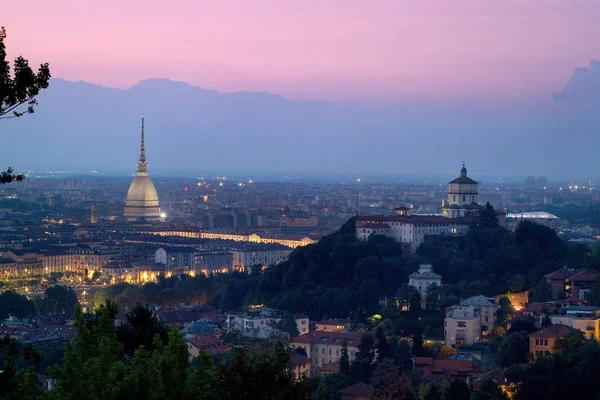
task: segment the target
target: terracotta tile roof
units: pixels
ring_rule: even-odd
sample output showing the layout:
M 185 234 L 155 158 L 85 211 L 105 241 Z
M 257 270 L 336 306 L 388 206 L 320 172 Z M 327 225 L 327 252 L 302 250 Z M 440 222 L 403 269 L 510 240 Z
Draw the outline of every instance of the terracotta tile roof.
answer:
M 541 338 L 563 338 L 574 332 L 579 332 L 579 331 L 568 326 L 563 324 L 554 324 L 539 330 L 530 334 L 529 337 L 536 338 L 536 339 Z
M 340 372 L 341 366 L 340 362 L 333 362 L 335 363 L 331 363 L 325 364 L 319 368 L 319 371 L 323 373 L 336 373 Z
M 598 273 L 594 271 L 586 270 L 582 270 L 569 277 L 569 280 L 573 281 L 588 282 L 594 282 L 596 281 L 598 277 Z
M 574 274 L 574 270 L 572 269 L 562 268 L 558 270 L 545 275 L 545 278 L 549 280 L 563 280 Z
M 371 385 L 365 383 L 359 382 L 359 383 L 349 386 L 340 390 L 339 393 L 347 395 L 371 396 L 373 391 L 373 389 Z
M 580 299 L 579 298 L 575 296 L 571 296 L 563 301 L 564 303 L 571 304 L 581 304 L 585 303 L 585 301 Z
M 346 341 L 347 346 L 359 346 L 361 342 L 362 336 L 360 333 L 350 332 L 336 332 L 318 331 L 314 331 L 293 338 L 291 342 L 293 343 L 314 344 L 319 343 L 336 344 L 343 345 L 342 341 Z
M 446 375 L 455 376 L 471 376 L 475 374 L 475 371 L 472 360 L 432 360 L 431 364 L 423 366 L 422 368 L 424 376 Z
M 538 314 L 544 312 L 544 311 L 549 309 L 550 307 L 540 303 L 536 302 L 532 302 L 532 303 L 527 304 L 527 306 L 519 311 L 522 313 L 529 313 Z
M 415 366 L 420 366 L 429 365 L 433 362 L 433 358 L 431 357 L 415 357 L 414 362 Z

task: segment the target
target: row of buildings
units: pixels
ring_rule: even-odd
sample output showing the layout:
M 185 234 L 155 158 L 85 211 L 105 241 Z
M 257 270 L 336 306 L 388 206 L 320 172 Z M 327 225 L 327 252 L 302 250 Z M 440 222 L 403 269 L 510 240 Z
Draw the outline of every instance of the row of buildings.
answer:
M 144 276 L 154 276 L 154 280 L 159 275 L 186 273 L 190 275 L 202 274 L 207 275 L 237 271 L 250 273 L 252 268 L 258 266 L 262 268 L 285 261 L 293 250 L 288 247 L 278 244 L 233 243 L 220 249 L 191 247 L 187 246 L 148 248 L 141 249 L 130 245 L 78 246 L 70 248 L 55 248 L 51 250 L 37 249 L 22 250 L 10 249 L 0 250 L 0 280 L 6 281 L 47 276 L 57 273 L 91 278 L 96 273 L 101 273 L 111 284 L 121 281 L 134 282 L 149 281 L 138 278 Z
M 469 224 L 482 210 L 482 206 L 478 204 L 478 183 L 467 176 L 467 168 L 463 165 L 459 177 L 449 182 L 447 198 L 442 201 L 442 214 L 424 215 L 413 215 L 411 209 L 407 207 L 396 208 L 394 215 L 360 216 L 356 218 L 355 236 L 361 240 L 366 240 L 372 235 L 384 235 L 392 238 L 403 246 L 404 251 L 414 253 L 428 235 L 463 235 L 467 232 Z M 496 212 L 500 225 L 506 225 L 506 215 L 502 212 Z

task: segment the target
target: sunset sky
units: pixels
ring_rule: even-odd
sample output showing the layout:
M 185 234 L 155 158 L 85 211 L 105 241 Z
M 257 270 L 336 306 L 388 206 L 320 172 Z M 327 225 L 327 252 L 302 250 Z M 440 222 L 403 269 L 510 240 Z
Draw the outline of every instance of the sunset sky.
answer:
M 35 63 L 49 61 L 53 76 L 73 80 L 82 80 L 106 86 L 126 88 L 145 78 L 163 77 L 221 91 L 266 91 L 294 98 L 370 101 L 418 99 L 445 99 L 501 101 L 551 102 L 551 93 L 560 91 L 576 67 L 589 66 L 589 60 L 600 57 L 600 4 L 590 0 L 379 0 L 375 1 L 355 0 L 114 0 L 92 1 L 74 0 L 40 1 L 2 0 L 0 7 L 1 22 L 8 32 L 7 47 L 10 57 L 22 54 Z

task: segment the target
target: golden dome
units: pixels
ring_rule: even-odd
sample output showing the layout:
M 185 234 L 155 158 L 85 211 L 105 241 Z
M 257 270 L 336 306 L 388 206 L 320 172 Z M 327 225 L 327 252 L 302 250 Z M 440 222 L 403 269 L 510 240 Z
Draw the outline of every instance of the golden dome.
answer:
M 144 121 L 142 116 L 142 133 L 140 157 L 138 163 L 138 169 L 135 177 L 128 190 L 125 203 L 124 216 L 129 220 L 136 220 L 142 218 L 150 220 L 160 219 L 160 212 L 158 195 L 155 187 L 148 175 L 145 154 Z

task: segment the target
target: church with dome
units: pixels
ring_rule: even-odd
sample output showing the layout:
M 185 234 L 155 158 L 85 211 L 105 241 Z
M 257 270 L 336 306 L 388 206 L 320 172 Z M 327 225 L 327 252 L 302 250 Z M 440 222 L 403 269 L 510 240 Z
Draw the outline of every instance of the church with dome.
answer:
M 467 170 L 464 164 L 460 172 L 460 176 L 449 182 L 447 199 L 442 200 L 442 216 L 449 218 L 456 218 L 463 217 L 470 213 L 478 211 L 482 208 L 478 203 L 478 182 L 475 181 L 467 176 Z
M 124 212 L 124 216 L 129 221 L 145 220 L 150 221 L 160 219 L 161 215 L 158 195 L 155 187 L 148 174 L 148 164 L 146 158 L 145 149 L 144 118 L 142 115 L 141 142 L 140 155 L 137 164 L 137 172 L 135 177 L 128 190 L 125 202 Z

